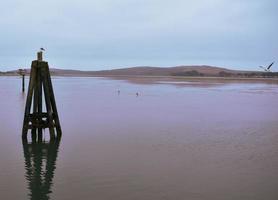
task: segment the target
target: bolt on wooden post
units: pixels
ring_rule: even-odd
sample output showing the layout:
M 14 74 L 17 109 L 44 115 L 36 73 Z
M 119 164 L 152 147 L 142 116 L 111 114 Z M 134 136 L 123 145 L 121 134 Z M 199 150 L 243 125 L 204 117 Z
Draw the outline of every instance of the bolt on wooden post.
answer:
M 62 134 L 61 128 L 58 115 L 54 94 L 48 63 L 43 60 L 43 52 L 39 51 L 37 54 L 37 60 L 32 61 L 28 91 L 26 102 L 24 118 L 22 132 L 22 138 L 27 139 L 28 130 L 31 130 L 32 141 L 42 141 L 42 130 L 48 127 L 50 135 L 50 139 L 60 138 Z M 43 113 L 43 97 L 44 95 L 45 107 L 46 111 Z

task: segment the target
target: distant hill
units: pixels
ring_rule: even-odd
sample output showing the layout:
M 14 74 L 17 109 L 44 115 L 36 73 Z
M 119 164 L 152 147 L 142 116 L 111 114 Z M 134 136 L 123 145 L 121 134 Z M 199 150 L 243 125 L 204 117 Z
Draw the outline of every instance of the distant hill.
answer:
M 230 70 L 223 68 L 208 66 L 178 66 L 176 67 L 136 67 L 119 69 L 109 70 L 98 71 L 94 72 L 95 74 L 100 75 L 128 75 L 149 76 L 182 76 L 187 75 L 191 76 L 198 75 L 204 76 L 205 75 L 214 76 L 218 75 L 221 71 L 228 73 L 234 73 L 237 71 Z
M 271 73 L 267 72 L 251 71 L 246 71 L 232 70 L 224 68 L 211 66 L 201 65 L 197 65 L 195 66 L 187 66 L 165 67 L 147 67 L 149 66 L 136 67 L 117 69 L 110 70 L 92 71 L 68 70 L 51 68 L 51 74 L 58 76 L 178 76 L 213 77 L 278 77 L 278 72 Z M 2 72 L 1 75 L 17 75 L 17 71 L 15 69 L 14 71 Z M 27 70 L 27 74 L 29 74 L 31 70 Z

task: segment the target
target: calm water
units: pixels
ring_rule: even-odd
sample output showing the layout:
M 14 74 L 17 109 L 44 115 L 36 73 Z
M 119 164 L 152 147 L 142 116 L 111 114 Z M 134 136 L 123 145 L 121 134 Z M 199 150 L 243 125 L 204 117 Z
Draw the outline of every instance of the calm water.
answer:
M 152 84 L 143 84 L 120 80 L 112 80 L 100 78 L 53 78 L 54 89 L 63 132 L 62 141 L 48 142 L 38 144 L 22 143 L 21 134 L 25 97 L 20 91 L 20 79 L 15 77 L 0 77 L 0 199 L 43 199 L 62 200 L 91 199 L 104 200 L 108 199 L 135 200 L 236 200 L 278 200 L 278 85 L 258 83 L 242 83 L 238 84 L 174 82 L 170 84 L 163 81 Z M 120 88 L 121 94 L 116 93 Z M 134 95 L 139 91 L 139 96 Z

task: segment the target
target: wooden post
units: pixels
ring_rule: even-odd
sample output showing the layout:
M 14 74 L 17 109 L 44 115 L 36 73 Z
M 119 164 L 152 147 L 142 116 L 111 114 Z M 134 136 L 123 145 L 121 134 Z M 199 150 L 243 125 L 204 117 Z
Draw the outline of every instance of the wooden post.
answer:
M 42 139 L 42 130 L 48 127 L 49 131 L 51 140 L 57 137 L 61 137 L 62 133 L 59 119 L 55 99 L 51 80 L 48 63 L 42 60 L 42 53 L 41 51 L 37 53 L 38 58 L 32 62 L 29 84 L 27 97 L 26 102 L 22 133 L 22 138 L 25 139 L 27 138 L 28 130 L 31 129 L 32 136 L 32 140 L 36 142 L 37 138 L 40 142 Z M 43 92 L 45 102 L 46 112 L 43 113 L 42 100 Z M 31 107 L 33 101 L 33 108 L 31 113 Z
M 22 92 L 25 92 L 25 76 L 26 70 L 24 69 L 19 69 L 18 72 L 18 74 L 22 76 Z
M 44 52 L 41 51 L 37 52 L 37 59 L 38 61 L 42 61 L 43 59 L 43 53 Z
M 23 74 L 22 77 L 22 92 L 25 92 L 25 74 Z

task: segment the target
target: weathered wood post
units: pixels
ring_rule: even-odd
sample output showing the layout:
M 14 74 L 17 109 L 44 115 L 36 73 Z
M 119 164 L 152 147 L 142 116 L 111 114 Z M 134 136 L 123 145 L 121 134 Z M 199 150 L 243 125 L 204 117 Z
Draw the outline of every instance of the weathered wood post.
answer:
M 42 51 L 37 52 L 37 60 L 32 61 L 28 91 L 26 102 L 22 133 L 22 138 L 27 140 L 27 134 L 29 129 L 31 129 L 32 139 L 35 142 L 37 138 L 40 142 L 42 139 L 42 130 L 46 128 L 50 129 L 49 130 L 51 140 L 61 136 L 62 133 L 58 115 L 52 84 L 49 69 L 48 63 L 42 60 Z M 42 96 L 44 96 L 46 111 L 47 112 L 43 112 Z M 31 111 L 31 106 L 33 105 L 32 114 Z M 56 135 L 54 134 L 56 129 Z
M 26 70 L 24 69 L 19 69 L 18 72 L 18 74 L 22 76 L 22 92 L 25 92 L 25 78 Z
M 23 74 L 22 77 L 22 92 L 25 92 L 25 74 Z

